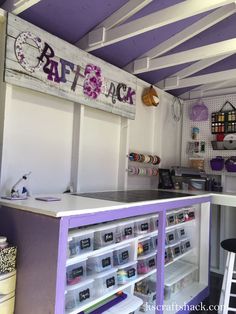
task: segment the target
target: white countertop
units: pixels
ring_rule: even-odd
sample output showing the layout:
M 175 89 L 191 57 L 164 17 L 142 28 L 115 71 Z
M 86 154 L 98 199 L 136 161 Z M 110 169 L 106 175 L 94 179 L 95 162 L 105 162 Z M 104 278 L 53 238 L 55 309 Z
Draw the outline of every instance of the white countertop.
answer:
M 36 195 L 29 198 L 25 200 L 12 200 L 0 199 L 0 205 L 14 208 L 22 210 L 50 216 L 55 217 L 72 216 L 90 213 L 94 213 L 102 211 L 113 210 L 124 208 L 130 208 L 128 207 L 147 205 L 165 203 L 172 201 L 180 201 L 186 199 L 197 199 L 203 196 L 210 196 L 209 192 L 191 193 L 194 195 L 180 198 L 174 198 L 154 200 L 141 202 L 125 203 L 82 197 L 68 194 L 49 194 L 52 196 L 61 198 L 61 200 L 59 201 L 48 202 L 35 200 Z M 48 195 L 42 195 L 45 196 L 50 196 Z M 185 193 L 187 191 L 182 191 Z M 236 196 L 235 201 L 236 203 Z

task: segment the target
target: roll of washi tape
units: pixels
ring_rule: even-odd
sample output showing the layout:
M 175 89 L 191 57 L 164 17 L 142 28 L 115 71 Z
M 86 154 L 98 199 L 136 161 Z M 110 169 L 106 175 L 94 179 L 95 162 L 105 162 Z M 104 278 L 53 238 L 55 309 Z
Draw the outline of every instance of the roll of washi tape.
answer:
M 149 163 L 150 162 L 150 158 L 149 155 L 145 155 L 145 160 L 144 161 L 145 163 Z
M 140 154 L 140 162 L 144 162 L 145 160 L 145 156 L 142 154 Z
M 134 156 L 135 154 L 134 153 L 130 153 L 129 155 L 129 159 L 130 161 L 134 161 Z
M 154 159 L 152 155 L 149 155 L 150 159 L 150 163 L 154 163 L 153 162 Z
M 153 174 L 152 168 L 147 168 L 148 174 L 148 176 L 152 176 Z
M 135 153 L 134 154 L 134 161 L 139 161 L 139 154 Z

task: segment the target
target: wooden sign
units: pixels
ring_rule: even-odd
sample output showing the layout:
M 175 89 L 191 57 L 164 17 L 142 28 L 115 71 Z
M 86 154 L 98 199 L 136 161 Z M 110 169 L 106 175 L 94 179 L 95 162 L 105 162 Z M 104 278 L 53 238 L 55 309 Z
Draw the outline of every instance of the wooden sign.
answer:
M 5 71 L 5 81 L 8 83 L 64 98 L 68 100 L 106 111 L 132 119 L 135 119 L 135 101 L 137 81 L 136 77 L 91 55 L 68 43 L 13 15 L 8 13 L 6 54 Z

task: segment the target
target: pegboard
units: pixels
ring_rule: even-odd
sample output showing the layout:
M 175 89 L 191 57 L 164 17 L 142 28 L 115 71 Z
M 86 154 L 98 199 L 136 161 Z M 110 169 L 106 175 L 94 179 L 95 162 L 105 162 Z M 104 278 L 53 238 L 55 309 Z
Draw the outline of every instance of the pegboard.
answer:
M 211 134 L 211 113 L 216 112 L 220 110 L 222 106 L 227 100 L 236 106 L 236 94 L 227 95 L 203 98 L 202 99 L 205 105 L 208 107 L 209 117 L 208 121 L 198 121 L 194 122 L 189 119 L 189 111 L 192 105 L 192 104 L 196 103 L 196 99 L 184 101 L 182 133 L 181 163 L 182 166 L 189 166 L 189 155 L 187 155 L 187 148 L 188 142 L 193 141 L 191 135 L 193 127 L 197 127 L 201 130 L 198 136 L 198 142 L 205 141 L 205 153 L 198 153 L 197 155 L 204 158 L 204 166 L 206 173 L 211 174 L 219 175 L 225 172 L 229 174 L 225 169 L 221 171 L 212 171 L 209 160 L 217 156 L 221 156 L 226 159 L 231 156 L 236 156 L 236 150 L 213 150 L 212 148 L 211 141 L 216 140 L 216 135 Z M 225 107 L 226 110 L 229 107 Z

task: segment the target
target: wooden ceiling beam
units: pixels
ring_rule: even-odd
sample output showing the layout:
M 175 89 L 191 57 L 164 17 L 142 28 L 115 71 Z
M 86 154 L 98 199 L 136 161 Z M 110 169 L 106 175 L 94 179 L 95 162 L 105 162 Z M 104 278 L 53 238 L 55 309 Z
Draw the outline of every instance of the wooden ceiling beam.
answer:
M 38 3 L 43 0 L 7 0 L 7 2 L 6 0 L 2 6 L 1 5 L 2 9 L 3 9 L 16 15 L 20 14 L 21 13 L 34 5 Z

